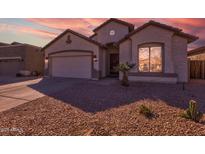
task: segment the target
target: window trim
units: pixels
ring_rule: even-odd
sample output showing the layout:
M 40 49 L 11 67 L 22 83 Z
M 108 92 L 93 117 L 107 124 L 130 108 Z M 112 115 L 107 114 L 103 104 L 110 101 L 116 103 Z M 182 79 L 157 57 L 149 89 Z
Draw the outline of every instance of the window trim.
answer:
M 164 55 L 164 43 L 158 42 L 151 42 L 147 43 L 143 43 L 139 45 L 138 44 L 137 53 L 137 72 L 145 74 L 159 74 L 164 73 L 164 68 L 165 62 L 164 58 L 165 60 Z M 149 52 L 150 52 L 150 48 L 153 47 L 161 47 L 162 51 L 161 50 L 162 64 L 162 70 L 159 72 L 149 72 L 151 71 L 147 72 L 143 72 L 139 70 L 140 61 L 139 56 L 139 49 L 141 48 L 145 48 L 147 47 L 149 48 Z M 150 65 L 150 53 L 149 55 L 149 67 Z

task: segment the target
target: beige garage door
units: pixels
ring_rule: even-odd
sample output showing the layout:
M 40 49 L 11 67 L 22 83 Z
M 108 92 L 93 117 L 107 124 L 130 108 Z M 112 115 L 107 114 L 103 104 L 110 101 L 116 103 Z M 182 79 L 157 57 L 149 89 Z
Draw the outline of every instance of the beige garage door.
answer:
M 52 69 L 51 67 L 52 72 L 52 76 L 55 77 L 61 77 L 78 78 L 83 78 L 90 79 L 91 77 L 91 71 L 92 65 L 91 60 L 91 56 L 70 56 L 66 57 L 52 57 Z

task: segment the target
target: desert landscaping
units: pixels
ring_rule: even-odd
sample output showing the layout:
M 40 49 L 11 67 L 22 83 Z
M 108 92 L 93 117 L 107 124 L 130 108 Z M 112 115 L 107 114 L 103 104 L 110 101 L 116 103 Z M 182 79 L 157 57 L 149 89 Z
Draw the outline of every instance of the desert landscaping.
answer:
M 93 81 L 85 82 L 81 81 L 71 85 L 69 88 L 48 96 L 45 96 L 0 113 L 0 135 L 58 135 L 69 135 L 74 136 L 78 135 L 93 136 L 101 135 L 110 136 L 124 136 L 159 135 L 205 135 L 205 114 L 198 123 L 180 116 L 188 106 L 188 100 L 197 98 L 196 101 L 199 102 L 199 109 L 204 112 L 203 98 L 205 97 L 203 93 L 204 85 L 200 83 L 193 83 L 187 84 L 184 91 L 181 85 L 169 84 L 159 84 L 155 83 L 151 84 L 141 83 L 132 83 L 130 87 L 121 87 L 118 82 L 110 81 L 100 81 L 102 82 Z M 144 105 L 147 107 L 153 112 L 153 116 L 149 118 L 140 113 L 140 105 Z M 173 91 L 171 93 L 167 91 Z

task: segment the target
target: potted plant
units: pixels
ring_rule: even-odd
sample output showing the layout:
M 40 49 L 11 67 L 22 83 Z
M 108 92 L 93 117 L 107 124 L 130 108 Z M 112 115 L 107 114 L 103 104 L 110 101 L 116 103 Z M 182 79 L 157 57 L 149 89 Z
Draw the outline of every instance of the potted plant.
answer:
M 133 67 L 134 67 L 134 64 L 130 64 L 126 63 L 127 64 L 119 64 L 116 68 L 117 71 L 122 72 L 122 76 L 123 75 L 121 82 L 121 85 L 124 86 L 128 87 L 129 85 L 128 75 L 128 71 Z

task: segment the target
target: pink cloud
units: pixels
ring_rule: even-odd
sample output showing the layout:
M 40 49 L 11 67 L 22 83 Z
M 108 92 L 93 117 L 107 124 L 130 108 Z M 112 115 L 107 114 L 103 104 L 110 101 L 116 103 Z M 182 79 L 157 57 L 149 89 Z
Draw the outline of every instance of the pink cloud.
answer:
M 45 38 L 49 38 L 51 39 L 57 36 L 57 34 L 55 33 L 50 32 L 42 30 L 35 29 L 30 27 L 22 26 L 12 25 L 4 24 L 0 24 L 0 30 L 1 32 L 4 31 L 17 33 L 16 32 L 20 33 L 18 32 L 26 33 L 37 36 Z
M 73 19 L 57 18 L 28 18 L 27 20 L 47 27 L 57 29 L 62 31 L 66 29 L 71 29 L 84 34 L 88 36 L 92 34 L 92 32 L 91 28 L 96 26 L 101 23 L 102 20 L 103 22 L 103 19 L 89 19 L 87 18 L 83 19 L 77 18 Z
M 87 22 L 94 27 L 97 27 L 98 26 L 107 20 L 106 18 L 83 18 L 85 19 L 81 19 Z
M 92 34 L 92 29 L 93 29 L 101 24 L 108 19 L 102 18 L 81 18 L 83 19 L 78 18 L 72 19 L 66 18 L 29 18 L 28 21 L 34 22 L 41 25 L 46 26 L 51 28 L 60 29 L 61 31 L 66 29 L 69 28 L 85 34 L 85 35 L 89 35 Z M 204 26 L 205 24 L 205 22 L 200 19 L 182 18 L 178 19 L 172 18 L 149 18 L 120 18 L 123 20 L 132 23 L 138 27 L 139 26 L 150 20 L 155 20 L 164 23 L 170 24 L 170 25 L 178 27 L 184 30 L 185 31 L 192 32 L 192 27 L 197 27 Z
M 39 30 L 28 27 L 21 27 L 17 30 L 24 33 L 31 33 L 29 34 L 40 36 L 46 38 L 53 38 L 57 36 L 57 34 L 55 33 L 50 32 L 42 30 Z
M 199 19 L 195 18 L 169 18 L 171 19 L 167 18 L 169 19 L 164 19 L 170 22 L 171 23 L 181 25 L 193 26 L 198 27 L 204 26 L 205 23 L 204 20 Z
M 40 37 L 40 38 L 50 40 L 57 36 L 61 32 L 68 28 L 83 34 L 87 36 L 89 36 L 93 34 L 93 29 L 100 25 L 108 19 L 104 18 L 28 18 L 27 21 L 46 27 L 45 30 L 41 30 L 26 26 L 20 26 L 12 25 L 0 24 L 0 31 L 9 31 L 26 33 L 30 35 L 34 35 Z M 154 20 L 163 23 L 182 29 L 183 31 L 200 37 L 200 40 L 195 42 L 189 46 L 203 45 L 202 44 L 205 40 L 205 27 L 205 19 L 180 18 L 120 18 L 120 19 L 131 23 L 138 27 L 142 25 L 150 20 Z M 54 33 L 55 31 L 59 31 L 59 33 Z
M 108 19 L 105 18 L 85 18 L 79 19 L 81 18 L 68 19 L 70 18 L 64 19 L 59 18 L 57 19 L 49 18 L 45 19 L 39 18 L 32 18 L 26 20 L 51 28 L 57 29 L 62 31 L 69 28 L 73 30 L 83 34 L 89 36 L 93 34 L 92 30 Z M 131 23 L 138 27 L 142 25 L 150 20 L 154 20 L 163 23 L 182 29 L 183 31 L 191 34 L 200 37 L 200 40 L 193 43 L 189 46 L 196 46 L 205 42 L 204 31 L 205 23 L 205 19 L 201 19 L 183 18 L 122 18 L 120 19 Z
M 133 24 L 137 26 L 137 27 L 149 21 L 149 20 L 153 20 L 163 23 L 179 28 L 183 30 L 183 31 L 192 32 L 194 28 L 203 27 L 205 26 L 205 20 L 201 19 L 185 18 L 133 18 L 123 19 L 122 17 L 122 20 L 124 20 Z

